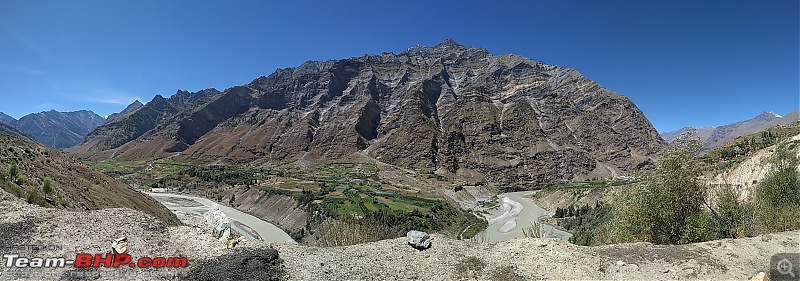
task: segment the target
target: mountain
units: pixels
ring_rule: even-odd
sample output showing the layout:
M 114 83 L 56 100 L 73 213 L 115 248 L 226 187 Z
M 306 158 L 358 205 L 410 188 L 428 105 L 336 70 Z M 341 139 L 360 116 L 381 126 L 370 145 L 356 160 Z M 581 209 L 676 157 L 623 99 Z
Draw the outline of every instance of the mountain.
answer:
M 754 129 L 754 132 L 758 132 L 774 127 L 784 125 L 797 124 L 800 120 L 800 110 L 786 114 L 780 117 L 764 124 Z
M 31 136 L 26 133 L 21 131 L 15 127 L 14 127 L 3 122 L 0 122 L 0 134 L 4 134 L 13 136 L 18 137 L 27 141 L 35 142 L 35 141 L 32 136 Z
M 109 115 L 106 119 L 106 123 L 122 115 L 125 115 L 136 110 L 137 109 L 143 106 L 143 104 L 138 100 L 136 100 L 125 108 L 123 111 Z
M 59 151 L 53 150 L 32 142 L 26 141 L 16 137 L 0 134 L 0 169 L 4 176 L 0 177 L 0 187 L 10 193 L 20 198 L 29 198 L 32 193 L 36 191 L 43 196 L 42 189 L 45 179 L 51 179 L 56 192 L 42 200 L 41 205 L 48 205 L 73 210 L 92 210 L 123 207 L 141 211 L 157 218 L 169 224 L 176 225 L 180 224 L 176 216 L 154 199 L 138 191 L 132 189 L 104 174 L 97 172 Z M 19 176 L 5 176 L 10 174 L 12 163 L 17 165 L 19 172 Z
M 73 155 L 78 155 L 82 157 L 96 159 L 106 159 L 114 157 L 120 146 L 140 138 L 146 133 L 156 128 L 159 124 L 172 122 L 175 118 L 180 118 L 179 112 L 190 109 L 196 104 L 203 104 L 209 99 L 220 94 L 218 90 L 212 88 L 193 93 L 179 89 L 174 95 L 167 99 L 157 94 L 150 102 L 127 114 L 122 114 L 89 133 L 83 143 L 72 151 Z
M 85 110 L 70 112 L 60 112 L 53 110 L 29 114 L 17 120 L 16 120 L 4 114 L 0 115 L 4 119 L 11 118 L 7 124 L 10 125 L 31 136 L 38 142 L 52 148 L 63 150 L 79 144 L 88 133 L 105 122 L 105 118 L 98 115 L 91 111 Z
M 9 116 L 2 112 L 0 112 L 0 123 L 11 124 L 17 121 L 16 119 L 10 116 Z
M 675 131 L 663 133 L 660 136 L 670 143 L 680 135 L 691 130 L 694 131 L 693 136 L 699 138 L 703 144 L 700 150 L 706 152 L 740 136 L 751 134 L 765 129 L 771 127 L 783 124 L 790 124 L 797 121 L 797 112 L 791 113 L 785 117 L 776 114 L 772 112 L 764 112 L 752 118 L 747 120 L 721 126 L 700 128 L 694 127 L 685 127 Z
M 368 157 L 410 169 L 480 183 L 489 183 L 505 190 L 535 189 L 559 181 L 616 175 L 652 165 L 654 156 L 665 144 L 639 109 L 628 99 L 600 86 L 573 69 L 549 65 L 512 54 L 496 56 L 483 49 L 463 46 L 451 40 L 446 40 L 434 47 L 413 47 L 399 54 L 387 53 L 330 61 L 309 61 L 295 68 L 279 69 L 272 74 L 203 98 L 193 98 L 201 93 L 182 95 L 187 104 L 179 109 L 170 102 L 179 94 L 168 99 L 158 96 L 134 113 L 120 117 L 96 129 L 73 152 L 75 156 L 96 159 L 145 159 L 180 152 L 179 159 L 246 162 L 258 159 L 289 160 L 334 160 L 353 155 Z

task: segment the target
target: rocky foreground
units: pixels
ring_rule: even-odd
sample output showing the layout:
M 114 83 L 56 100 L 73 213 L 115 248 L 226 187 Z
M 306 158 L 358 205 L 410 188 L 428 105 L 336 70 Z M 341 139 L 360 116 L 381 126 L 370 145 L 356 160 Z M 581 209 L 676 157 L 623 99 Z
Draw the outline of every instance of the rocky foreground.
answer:
M 253 241 L 242 242 L 233 249 L 227 249 L 224 243 L 213 239 L 201 221 L 182 217 L 188 226 L 168 226 L 143 213 L 126 209 L 109 209 L 87 212 L 69 212 L 30 205 L 0 190 L 0 249 L 5 254 L 14 252 L 27 257 L 41 256 L 74 258 L 77 253 L 105 253 L 109 251 L 111 240 L 126 235 L 133 260 L 142 257 L 188 257 L 190 267 L 183 269 L 136 269 L 125 267 L 114 269 L 77 269 L 69 267 L 54 269 L 8 268 L 3 260 L 1 279 L 66 280 L 282 280 L 446 280 L 469 279 L 492 280 L 554 280 L 621 279 L 633 280 L 676 279 L 705 279 L 746 280 L 759 272 L 768 272 L 770 256 L 776 253 L 800 251 L 800 232 L 786 232 L 745 239 L 730 239 L 689 245 L 663 246 L 641 243 L 593 247 L 578 246 L 552 239 L 519 239 L 492 244 L 484 244 L 455 240 L 434 233 L 432 248 L 420 251 L 408 246 L 405 238 L 401 238 L 345 247 L 321 248 L 298 245 L 270 245 Z M 36 253 L 20 253 L 10 248 L 31 245 L 59 245 Z

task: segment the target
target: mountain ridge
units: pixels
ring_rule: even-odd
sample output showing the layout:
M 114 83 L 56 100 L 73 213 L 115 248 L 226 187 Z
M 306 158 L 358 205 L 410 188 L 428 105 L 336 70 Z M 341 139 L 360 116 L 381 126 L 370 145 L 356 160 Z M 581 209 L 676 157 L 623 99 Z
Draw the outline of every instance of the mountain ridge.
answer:
M 158 97 L 133 113 L 98 128 L 74 151 L 74 155 L 95 160 L 112 159 L 140 159 L 165 156 L 179 151 L 182 160 L 219 160 L 245 162 L 264 158 L 278 160 L 317 159 L 338 159 L 356 153 L 364 153 L 378 160 L 421 171 L 476 182 L 490 182 L 508 190 L 532 189 L 556 182 L 584 178 L 613 176 L 651 165 L 657 152 L 665 145 L 643 113 L 628 99 L 598 85 L 573 69 L 549 65 L 512 54 L 496 56 L 484 49 L 463 46 L 451 40 L 446 40 L 434 47 L 412 47 L 399 54 L 386 53 L 330 61 L 309 61 L 297 67 L 280 69 L 267 76 L 262 76 L 245 85 L 232 87 L 189 103 L 183 108 L 161 108 L 164 116 L 152 119 L 147 126 L 124 138 L 114 137 L 114 127 L 129 126 L 134 117 L 151 103 L 164 104 Z
M 782 116 L 770 111 L 765 111 L 755 117 L 725 125 L 699 128 L 693 126 L 689 126 L 673 131 L 661 133 L 660 136 L 670 143 L 681 134 L 693 131 L 693 136 L 699 138 L 703 144 L 700 151 L 706 152 L 740 136 L 746 135 L 763 130 L 767 128 L 779 125 L 790 124 L 798 121 L 798 111 L 792 112 Z
M 89 110 L 82 110 L 67 112 L 61 112 L 52 110 L 29 114 L 17 119 L 4 114 L 0 115 L 0 119 L 6 121 L 0 121 L 12 126 L 31 136 L 38 142 L 52 148 L 63 150 L 79 144 L 87 133 L 106 122 L 104 118 Z

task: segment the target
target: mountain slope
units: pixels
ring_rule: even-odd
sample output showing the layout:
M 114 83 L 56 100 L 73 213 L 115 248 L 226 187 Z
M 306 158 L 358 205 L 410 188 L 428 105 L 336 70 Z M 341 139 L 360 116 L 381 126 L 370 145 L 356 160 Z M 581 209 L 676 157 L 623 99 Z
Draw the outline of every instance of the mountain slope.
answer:
M 28 141 L 35 142 L 35 141 L 32 136 L 31 136 L 26 133 L 21 131 L 15 127 L 14 127 L 3 122 L 0 122 L 0 134 L 4 134 L 14 136 L 22 139 Z
M 800 133 L 800 123 L 796 122 L 790 125 L 784 125 L 778 128 L 770 127 L 771 129 L 758 132 L 747 136 L 743 136 L 711 151 L 706 156 L 711 156 L 713 163 L 717 161 L 722 162 L 724 168 L 716 171 L 710 175 L 708 182 L 714 185 L 731 185 L 740 190 L 742 196 L 746 196 L 754 187 L 766 177 L 772 166 L 769 161 L 774 154 L 776 148 L 783 142 L 791 152 L 800 155 Z M 727 149 L 732 152 L 727 158 L 719 160 L 712 157 L 723 155 L 719 151 Z M 771 141 L 765 145 L 764 141 Z
M 768 124 L 775 124 L 771 126 L 782 124 L 788 124 L 792 122 L 785 122 L 791 119 L 785 119 L 781 116 L 771 112 L 763 112 L 753 118 L 738 122 L 721 126 L 700 128 L 694 127 L 685 127 L 675 131 L 660 134 L 667 142 L 671 142 L 680 135 L 691 130 L 695 131 L 693 135 L 699 138 L 703 144 L 701 150 L 706 152 L 740 136 L 751 134 L 767 128 Z
M 181 152 L 181 158 L 214 161 L 220 158 L 244 162 L 264 158 L 280 160 L 303 159 L 338 159 L 357 153 L 400 166 L 429 173 L 435 173 L 472 182 L 486 182 L 506 190 L 534 189 L 553 182 L 584 178 L 615 175 L 651 165 L 652 158 L 665 144 L 639 109 L 629 100 L 598 85 L 572 69 L 548 65 L 515 55 L 495 56 L 483 49 L 465 47 L 447 39 L 435 47 L 415 47 L 397 55 L 389 53 L 325 62 L 308 62 L 296 68 L 280 69 L 267 77 L 261 77 L 246 85 L 233 87 L 185 109 L 161 110 L 165 115 L 140 135 L 133 134 L 112 146 L 102 144 L 115 139 L 107 133 L 113 126 L 131 126 L 123 118 L 99 128 L 75 151 L 77 156 L 98 159 L 139 159 Z
M 137 210 L 151 215 L 169 224 L 179 224 L 177 218 L 169 210 L 154 199 L 130 188 L 104 174 L 97 172 L 65 155 L 61 151 L 52 150 L 30 142 L 8 135 L 0 135 L 0 169 L 0 186 L 11 193 L 23 198 L 28 198 L 33 190 L 38 190 L 39 195 L 45 179 L 50 178 L 56 190 L 55 195 L 48 198 L 47 204 L 63 208 L 79 210 L 91 210 L 122 207 Z M 12 163 L 16 163 L 20 172 L 20 176 L 16 178 L 10 175 Z

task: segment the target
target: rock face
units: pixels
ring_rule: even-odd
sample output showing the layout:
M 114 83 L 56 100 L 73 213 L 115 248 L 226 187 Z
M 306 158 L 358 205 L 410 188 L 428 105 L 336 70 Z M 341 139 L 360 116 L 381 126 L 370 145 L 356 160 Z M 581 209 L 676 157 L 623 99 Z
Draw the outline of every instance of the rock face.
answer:
M 447 40 L 434 47 L 415 47 L 398 54 L 386 53 L 334 61 L 310 61 L 296 68 L 280 69 L 268 76 L 259 78 L 246 85 L 233 87 L 219 93 L 196 98 L 200 93 L 181 95 L 180 100 L 188 101 L 184 107 L 175 106 L 172 99 L 158 97 L 133 113 L 118 118 L 92 132 L 75 152 L 76 156 L 97 159 L 142 159 L 181 151 L 182 158 L 216 160 L 221 158 L 241 162 L 266 158 L 279 160 L 306 159 L 337 159 L 356 153 L 407 168 L 475 182 L 487 182 L 503 190 L 537 189 L 554 182 L 613 175 L 651 165 L 654 156 L 665 144 L 643 114 L 631 101 L 596 84 L 573 69 L 549 65 L 515 55 L 495 56 L 483 49 L 466 47 Z
M 91 111 L 85 110 L 70 112 L 60 112 L 53 110 L 43 112 L 30 114 L 16 120 L 4 114 L 0 119 L 7 120 L 3 122 L 15 127 L 31 136 L 38 142 L 52 148 L 59 149 L 66 149 L 74 146 L 80 143 L 88 133 L 104 123 L 105 119 Z

